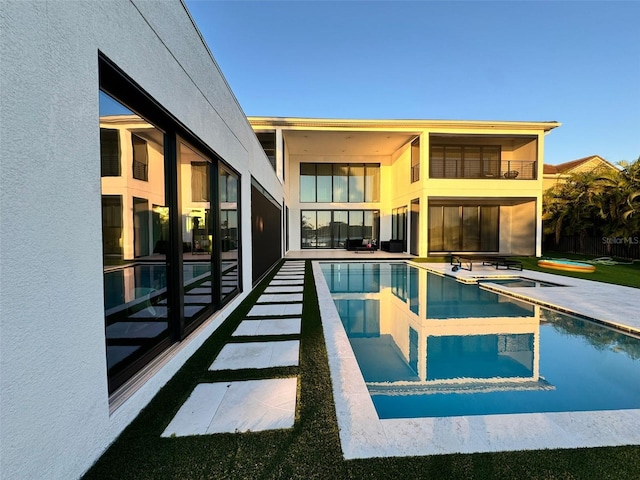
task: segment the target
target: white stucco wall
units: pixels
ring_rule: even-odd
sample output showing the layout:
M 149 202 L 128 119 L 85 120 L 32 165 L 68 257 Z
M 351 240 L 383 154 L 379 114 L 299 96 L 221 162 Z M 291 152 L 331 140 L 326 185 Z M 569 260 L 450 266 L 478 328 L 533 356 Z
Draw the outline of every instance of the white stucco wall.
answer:
M 235 99 L 180 1 L 34 2 L 6 0 L 0 3 L 0 86 L 1 153 L 0 174 L 0 479 L 70 479 L 80 477 L 251 288 L 250 179 L 252 174 L 276 198 L 283 198 L 281 186 Z M 206 325 L 192 341 L 182 343 L 180 352 L 110 416 L 106 372 L 101 249 L 101 207 L 98 107 L 98 55 L 100 50 L 179 120 L 242 175 L 242 234 L 244 293 Z

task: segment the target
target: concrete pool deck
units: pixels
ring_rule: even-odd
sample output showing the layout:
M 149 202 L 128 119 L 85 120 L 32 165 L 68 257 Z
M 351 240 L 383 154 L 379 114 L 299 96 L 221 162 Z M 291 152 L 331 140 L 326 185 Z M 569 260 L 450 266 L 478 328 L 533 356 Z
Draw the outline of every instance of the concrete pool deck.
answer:
M 394 456 L 405 456 L 521 450 L 633 445 L 640 445 L 640 409 L 595 411 L 461 416 L 453 417 L 396 419 L 379 419 L 318 262 L 312 263 L 328 355 L 334 397 L 343 453 L 345 459 Z M 519 288 L 496 284 L 487 284 L 488 288 L 545 305 L 634 331 L 640 331 L 639 289 L 630 288 L 533 271 L 497 271 L 492 267 L 479 267 L 472 272 L 461 270 L 453 273 L 449 264 L 414 264 L 436 273 L 449 275 L 471 284 L 478 279 L 520 277 L 557 283 L 564 286 L 537 288 Z

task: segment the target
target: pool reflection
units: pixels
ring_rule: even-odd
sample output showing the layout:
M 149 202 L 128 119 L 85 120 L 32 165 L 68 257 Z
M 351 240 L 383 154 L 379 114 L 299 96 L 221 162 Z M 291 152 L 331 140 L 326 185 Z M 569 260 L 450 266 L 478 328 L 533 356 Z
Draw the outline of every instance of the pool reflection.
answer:
M 499 385 L 501 389 L 511 384 L 514 388 L 550 388 L 546 382 L 540 380 L 538 350 L 540 333 L 539 308 L 522 302 L 460 283 L 452 279 L 399 263 L 386 265 L 374 264 L 340 264 L 322 265 L 336 305 L 367 385 L 374 390 L 392 389 L 397 392 L 417 387 L 449 390 L 455 385 L 461 388 L 491 389 Z

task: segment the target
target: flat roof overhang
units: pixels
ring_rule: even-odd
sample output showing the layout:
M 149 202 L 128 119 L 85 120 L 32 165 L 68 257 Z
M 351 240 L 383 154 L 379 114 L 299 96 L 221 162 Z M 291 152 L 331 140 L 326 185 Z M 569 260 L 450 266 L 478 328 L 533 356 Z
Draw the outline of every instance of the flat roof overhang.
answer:
M 498 135 L 504 136 L 506 131 L 512 132 L 516 135 L 520 132 L 531 135 L 535 131 L 547 132 L 559 126 L 558 122 L 483 121 L 451 120 L 439 120 L 325 119 L 278 117 L 248 117 L 249 124 L 257 131 L 282 128 L 289 153 L 296 155 L 322 155 L 326 156 L 341 155 L 376 155 L 389 156 L 418 136 L 425 129 L 445 130 L 444 135 L 454 130 L 464 130 L 457 135 L 474 134 L 491 135 L 492 129 Z

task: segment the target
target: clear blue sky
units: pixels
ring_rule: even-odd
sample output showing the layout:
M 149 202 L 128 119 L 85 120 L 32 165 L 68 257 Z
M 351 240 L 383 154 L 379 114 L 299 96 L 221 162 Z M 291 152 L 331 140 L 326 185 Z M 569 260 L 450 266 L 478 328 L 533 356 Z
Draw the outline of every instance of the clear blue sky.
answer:
M 613 163 L 622 160 L 632 161 L 640 157 L 640 2 L 524 1 L 501 2 L 365 1 L 186 1 L 187 6 L 246 115 L 333 118 L 518 120 L 555 120 L 564 124 L 546 137 L 545 161 L 553 165 L 597 153 Z

